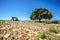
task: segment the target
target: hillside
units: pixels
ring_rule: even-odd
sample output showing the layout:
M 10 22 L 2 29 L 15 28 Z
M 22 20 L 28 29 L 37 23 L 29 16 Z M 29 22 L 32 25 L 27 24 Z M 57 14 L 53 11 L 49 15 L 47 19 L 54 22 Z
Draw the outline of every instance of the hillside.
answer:
M 46 32 L 44 31 L 46 30 L 50 27 L 57 27 L 59 29 L 60 28 L 60 24 L 50 24 L 40 23 L 34 22 L 22 21 L 6 21 L 2 23 L 0 23 L 0 40 L 35 40 L 35 36 L 36 36 L 42 33 L 42 32 Z M 36 39 L 39 40 L 43 40 L 40 38 Z M 60 34 L 60 29 L 59 32 L 56 34 Z M 48 38 L 44 39 L 47 40 L 47 39 Z M 60 36 L 59 35 L 59 37 L 60 37 Z

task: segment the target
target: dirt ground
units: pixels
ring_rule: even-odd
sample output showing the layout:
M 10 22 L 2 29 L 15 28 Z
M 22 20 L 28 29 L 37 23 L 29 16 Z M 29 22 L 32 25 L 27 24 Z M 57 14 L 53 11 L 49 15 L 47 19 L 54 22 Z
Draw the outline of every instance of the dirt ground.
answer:
M 60 28 L 60 24 L 49 24 L 41 23 L 33 22 L 21 21 L 5 21 L 7 22 L 0 23 L 0 40 L 25 40 L 25 38 L 29 38 L 29 40 L 34 40 L 34 36 L 38 35 L 39 34 L 48 28 L 52 26 L 56 26 L 56 27 Z

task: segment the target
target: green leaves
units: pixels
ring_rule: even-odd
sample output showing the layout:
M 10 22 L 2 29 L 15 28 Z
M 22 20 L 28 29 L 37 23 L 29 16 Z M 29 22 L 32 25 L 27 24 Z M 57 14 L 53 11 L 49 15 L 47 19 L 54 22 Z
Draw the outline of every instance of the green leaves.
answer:
M 51 11 L 50 13 L 47 9 L 43 8 L 35 8 L 32 12 L 31 17 L 30 15 L 30 19 L 34 20 L 45 19 L 51 19 L 52 17 Z

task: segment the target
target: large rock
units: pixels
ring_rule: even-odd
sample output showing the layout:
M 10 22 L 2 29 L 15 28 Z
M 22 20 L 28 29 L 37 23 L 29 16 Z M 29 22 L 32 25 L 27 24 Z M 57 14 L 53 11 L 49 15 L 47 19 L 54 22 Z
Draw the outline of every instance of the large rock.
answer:
M 12 19 L 10 20 L 15 21 L 19 21 L 17 17 L 12 17 Z

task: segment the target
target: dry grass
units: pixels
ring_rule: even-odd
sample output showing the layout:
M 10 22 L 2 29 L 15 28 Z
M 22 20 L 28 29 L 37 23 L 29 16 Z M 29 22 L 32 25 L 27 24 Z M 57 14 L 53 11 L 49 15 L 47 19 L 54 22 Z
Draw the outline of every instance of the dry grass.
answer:
M 60 24 L 50 24 L 40 23 L 34 22 L 22 21 L 7 21 L 3 23 L 0 27 L 0 40 L 2 39 L 3 40 L 35 40 L 34 38 L 36 38 L 34 37 L 40 34 L 49 28 L 49 27 L 54 26 L 58 28 L 59 29 L 60 28 Z M 60 34 L 59 32 L 60 32 L 60 30 L 59 30 L 58 34 Z M 38 39 L 37 40 L 38 40 L 41 39 L 40 40 L 42 39 L 40 38 Z M 47 37 L 46 40 L 48 39 Z

